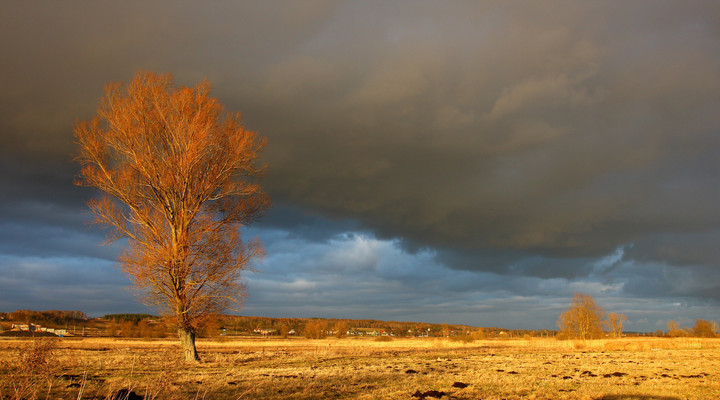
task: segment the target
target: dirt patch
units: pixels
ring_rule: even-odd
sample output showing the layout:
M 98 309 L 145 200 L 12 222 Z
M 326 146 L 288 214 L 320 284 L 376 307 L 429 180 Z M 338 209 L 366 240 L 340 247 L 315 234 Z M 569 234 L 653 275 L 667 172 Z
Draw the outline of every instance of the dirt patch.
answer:
M 622 377 L 627 375 L 627 373 L 619 372 L 612 372 L 614 373 L 604 374 L 603 376 L 604 378 L 617 377 Z
M 110 400 L 142 400 L 145 398 L 142 396 L 137 395 L 134 391 L 131 391 L 127 389 L 121 389 L 116 392 L 110 397 Z
M 414 393 L 411 396 L 422 400 L 428 397 L 437 398 L 441 398 L 446 395 L 446 393 L 441 391 L 433 390 L 429 390 L 425 392 L 420 392 L 419 390 Z

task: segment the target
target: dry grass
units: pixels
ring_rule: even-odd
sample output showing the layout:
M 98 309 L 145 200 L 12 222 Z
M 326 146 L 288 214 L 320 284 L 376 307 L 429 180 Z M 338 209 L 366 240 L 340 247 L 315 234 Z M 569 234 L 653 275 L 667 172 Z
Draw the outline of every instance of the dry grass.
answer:
M 315 340 L 285 339 L 200 340 L 197 345 L 204 361 L 197 365 L 185 364 L 175 340 L 132 340 L 87 338 L 58 340 L 52 353 L 52 369 L 36 390 L 37 398 L 107 399 L 123 388 L 149 399 L 430 399 L 440 396 L 444 399 L 623 399 L 642 400 L 707 399 L 720 398 L 720 339 L 633 339 L 574 341 L 558 341 L 551 339 L 503 340 L 483 340 L 467 343 L 442 339 L 394 339 L 388 342 L 352 338 Z M 0 343 L 0 360 L 8 360 L 0 368 L 0 399 L 14 399 L 9 371 L 17 371 L 18 350 L 35 345 L 25 339 L 2 339 Z

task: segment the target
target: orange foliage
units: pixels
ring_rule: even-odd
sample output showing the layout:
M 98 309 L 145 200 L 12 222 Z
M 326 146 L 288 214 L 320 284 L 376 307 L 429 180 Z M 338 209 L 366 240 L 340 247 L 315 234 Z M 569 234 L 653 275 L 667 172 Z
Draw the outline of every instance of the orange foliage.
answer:
M 258 241 L 243 242 L 238 229 L 254 220 L 269 206 L 269 198 L 253 179 L 262 173 L 256 164 L 266 140 L 243 127 L 240 113 L 229 113 L 216 99 L 209 96 L 210 85 L 206 81 L 194 87 L 174 87 L 172 75 L 141 72 L 128 84 L 109 84 L 94 119 L 76 124 L 75 135 L 81 152 L 77 158 L 83 168 L 76 184 L 98 188 L 104 195 L 88 202 L 98 222 L 110 228 L 110 241 L 123 237 L 129 238 L 129 246 L 120 257 L 121 268 L 147 296 L 146 301 L 175 317 L 180 332 L 194 335 L 202 319 L 212 313 L 219 312 L 242 300 L 245 292 L 239 276 L 247 268 L 250 260 L 264 253 Z
M 570 307 L 560 315 L 558 322 L 561 337 L 571 338 L 590 339 L 602 336 L 601 319 L 604 312 L 602 308 L 597 305 L 593 297 L 587 294 L 575 293 L 572 298 Z

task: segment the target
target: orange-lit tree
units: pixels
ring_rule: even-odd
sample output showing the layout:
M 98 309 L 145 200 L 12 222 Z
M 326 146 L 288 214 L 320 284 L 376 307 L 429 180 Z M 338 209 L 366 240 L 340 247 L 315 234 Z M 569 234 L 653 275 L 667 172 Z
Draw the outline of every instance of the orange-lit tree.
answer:
M 270 204 L 269 198 L 255 180 L 263 170 L 256 165 L 266 141 L 244 127 L 239 113 L 229 113 L 216 99 L 209 96 L 210 84 L 204 81 L 195 87 L 175 87 L 172 76 L 140 71 L 128 85 L 109 84 L 94 119 L 77 123 L 74 134 L 80 149 L 76 160 L 83 166 L 76 184 L 101 189 L 102 196 L 88 203 L 98 222 L 110 228 L 109 241 L 128 237 L 128 246 L 119 258 L 122 269 L 145 296 L 145 302 L 174 317 L 186 360 L 199 360 L 195 345 L 195 335 L 200 324 L 210 314 L 222 311 L 243 300 L 245 293 L 240 274 L 249 267 L 249 262 L 264 253 L 258 241 L 243 242 L 239 229 L 259 217 Z
M 622 337 L 623 333 L 624 322 L 627 320 L 627 316 L 623 314 L 618 314 L 613 312 L 607 313 L 607 319 L 603 323 L 610 332 L 617 338 Z
M 593 297 L 587 294 L 575 293 L 572 298 L 570 307 L 560 315 L 558 322 L 560 333 L 563 337 L 579 338 L 584 340 L 602 336 L 601 320 L 604 313 L 603 309 L 597 305 Z

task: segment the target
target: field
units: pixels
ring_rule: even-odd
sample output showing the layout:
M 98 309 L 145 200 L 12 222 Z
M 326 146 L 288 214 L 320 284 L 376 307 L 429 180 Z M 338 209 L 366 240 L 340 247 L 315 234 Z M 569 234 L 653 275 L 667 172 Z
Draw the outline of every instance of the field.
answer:
M 468 343 L 440 338 L 414 338 L 380 341 L 370 338 L 326 339 L 322 340 L 280 339 L 199 340 L 198 348 L 204 361 L 194 366 L 181 361 L 178 343 L 172 340 L 144 340 L 93 338 L 68 338 L 34 342 L 30 339 L 4 338 L 0 342 L 0 400 L 17 398 L 13 388 L 27 391 L 17 397 L 47 399 L 107 399 L 131 392 L 145 399 L 527 399 L 630 399 L 635 400 L 720 399 L 720 339 L 671 338 L 635 338 L 578 342 L 549 339 L 503 340 L 480 340 Z

